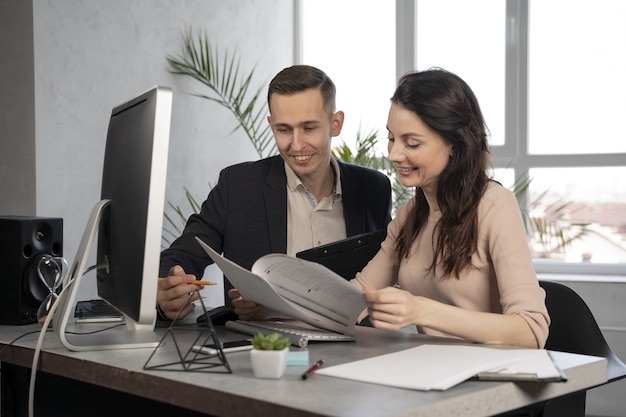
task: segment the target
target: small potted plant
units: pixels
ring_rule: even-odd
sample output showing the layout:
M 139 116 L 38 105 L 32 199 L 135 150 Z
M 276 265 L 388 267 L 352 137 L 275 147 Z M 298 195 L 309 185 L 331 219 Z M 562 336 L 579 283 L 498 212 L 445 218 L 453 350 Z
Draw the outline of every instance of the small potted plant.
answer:
M 281 378 L 285 371 L 288 357 L 290 343 L 289 339 L 277 333 L 266 335 L 259 333 L 252 338 L 253 349 L 251 351 L 251 360 L 253 372 L 257 378 L 276 379 Z

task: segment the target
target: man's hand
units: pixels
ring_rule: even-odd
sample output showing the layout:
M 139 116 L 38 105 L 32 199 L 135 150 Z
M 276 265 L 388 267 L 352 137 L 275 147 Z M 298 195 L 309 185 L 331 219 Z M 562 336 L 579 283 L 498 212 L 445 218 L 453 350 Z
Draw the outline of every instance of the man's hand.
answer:
M 262 314 L 263 306 L 252 301 L 248 301 L 244 300 L 240 293 L 235 289 L 231 289 L 228 291 L 228 295 L 231 300 L 234 307 L 235 312 L 241 320 L 262 320 L 263 318 Z
M 170 269 L 168 277 L 159 281 L 157 297 L 157 302 L 162 312 L 168 319 L 172 319 L 185 317 L 190 312 L 193 307 L 191 303 L 199 298 L 198 293 L 194 293 L 192 297 L 189 297 L 190 293 L 203 288 L 201 285 L 189 284 L 196 279 L 195 275 L 190 274 L 186 274 L 182 267 L 177 265 Z

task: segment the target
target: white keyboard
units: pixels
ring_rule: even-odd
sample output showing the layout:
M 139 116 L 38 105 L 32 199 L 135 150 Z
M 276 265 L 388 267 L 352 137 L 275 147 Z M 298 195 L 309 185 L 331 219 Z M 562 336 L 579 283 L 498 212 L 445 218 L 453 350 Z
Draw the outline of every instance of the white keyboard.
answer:
M 299 347 L 304 348 L 311 342 L 354 341 L 354 336 L 318 329 L 308 328 L 304 328 L 295 324 L 278 321 L 248 321 L 238 320 L 236 321 L 227 321 L 225 325 L 229 329 L 251 335 L 255 335 L 260 332 L 263 333 L 274 332 L 279 333 L 290 339 L 292 344 Z

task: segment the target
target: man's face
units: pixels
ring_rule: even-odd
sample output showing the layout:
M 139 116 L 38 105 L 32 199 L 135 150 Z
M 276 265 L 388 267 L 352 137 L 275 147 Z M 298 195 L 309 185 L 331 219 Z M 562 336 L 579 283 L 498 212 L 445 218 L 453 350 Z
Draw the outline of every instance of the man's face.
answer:
M 325 175 L 330 164 L 331 150 L 331 138 L 340 134 L 343 121 L 343 112 L 338 112 L 330 116 L 324 109 L 322 94 L 319 89 L 310 89 L 290 95 L 272 94 L 269 105 L 271 114 L 268 119 L 275 138 L 276 144 L 281 156 L 297 175 L 302 179 L 308 177 L 312 178 Z

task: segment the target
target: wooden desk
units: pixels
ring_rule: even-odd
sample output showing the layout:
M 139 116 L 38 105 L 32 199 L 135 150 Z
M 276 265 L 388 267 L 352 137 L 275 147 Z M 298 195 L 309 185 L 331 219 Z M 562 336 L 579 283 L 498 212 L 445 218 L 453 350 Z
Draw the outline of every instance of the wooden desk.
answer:
M 47 334 L 40 360 L 40 370 L 45 372 L 146 398 L 185 409 L 216 416 L 288 416 L 292 417 L 333 416 L 341 417 L 418 416 L 484 416 L 498 414 L 534 403 L 600 385 L 607 382 L 607 360 L 597 360 L 581 355 L 557 354 L 555 360 L 569 378 L 565 383 L 525 383 L 467 381 L 444 392 L 421 392 L 363 383 L 316 375 L 305 381 L 300 379 L 305 367 L 288 367 L 285 376 L 278 380 L 254 379 L 247 351 L 228 355 L 233 374 L 217 373 L 143 370 L 143 366 L 153 349 L 138 349 L 115 351 L 71 352 L 62 347 L 56 334 Z M 323 357 L 328 366 L 401 350 L 425 343 L 457 343 L 449 340 L 401 332 L 387 332 L 359 326 L 356 342 L 320 343 L 309 346 L 310 362 Z M 2 362 L 31 367 L 37 334 L 27 336 L 5 351 L 0 358 Z M 16 327 L 0 325 L 0 343 L 6 344 L 20 334 L 37 329 L 37 325 Z M 219 329 L 222 341 L 242 337 L 238 334 Z M 67 402 L 73 397 L 68 392 Z M 419 369 L 406 371 L 418 373 Z

